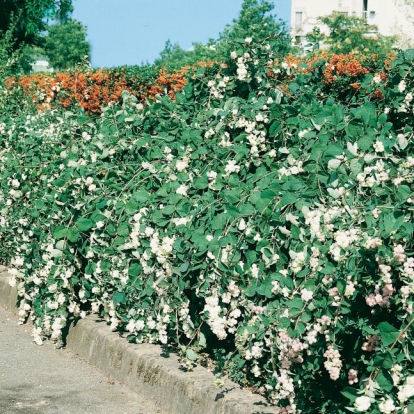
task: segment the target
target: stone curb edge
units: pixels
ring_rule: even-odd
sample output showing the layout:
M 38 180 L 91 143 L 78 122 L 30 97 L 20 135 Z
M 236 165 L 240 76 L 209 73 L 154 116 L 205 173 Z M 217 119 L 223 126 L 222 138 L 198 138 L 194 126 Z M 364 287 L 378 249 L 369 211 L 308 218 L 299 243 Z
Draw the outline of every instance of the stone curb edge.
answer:
M 131 344 L 114 332 L 103 322 L 91 315 L 74 325 L 70 326 L 65 345 L 74 352 L 101 370 L 111 378 L 125 384 L 129 389 L 142 395 L 155 402 L 158 406 L 169 414 L 276 414 L 278 409 L 270 405 L 261 397 L 241 388 L 236 384 L 226 380 L 225 386 L 228 392 L 221 394 L 219 389 L 214 386 L 214 375 L 198 365 L 192 372 L 183 372 L 180 368 L 180 364 L 176 355 L 171 354 L 167 357 L 162 357 L 163 351 L 158 345 L 144 344 Z M 0 304 L 16 314 L 17 290 L 9 285 L 8 281 L 9 277 L 6 267 L 0 265 Z

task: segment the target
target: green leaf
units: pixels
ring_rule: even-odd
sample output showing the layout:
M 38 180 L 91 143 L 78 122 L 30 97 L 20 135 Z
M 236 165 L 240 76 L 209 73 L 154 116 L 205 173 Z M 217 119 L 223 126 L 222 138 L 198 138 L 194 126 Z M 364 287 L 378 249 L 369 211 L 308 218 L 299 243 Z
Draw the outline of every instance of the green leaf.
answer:
M 198 345 L 204 348 L 208 345 L 207 344 L 205 336 L 202 332 L 199 332 Z
M 269 136 L 272 137 L 276 136 L 281 130 L 281 124 L 279 120 L 275 120 L 271 125 L 269 129 Z
M 213 219 L 211 228 L 214 230 L 217 230 L 224 229 L 227 221 L 228 217 L 226 214 L 222 213 L 220 214 L 219 214 Z
M 131 215 L 135 214 L 139 209 L 139 205 L 135 202 L 132 200 L 130 200 L 125 206 L 125 210 L 126 214 Z
M 338 159 L 334 158 L 336 159 L 331 159 L 328 163 L 328 168 L 332 170 L 334 170 L 338 169 L 341 164 L 342 161 Z
M 43 200 L 36 200 L 34 204 L 36 209 L 42 210 L 46 208 L 46 205 Z
M 390 324 L 387 322 L 381 322 L 378 326 L 380 335 L 382 340 L 382 342 L 386 347 L 392 344 L 396 341 L 399 336 L 399 331 Z
M 299 298 L 298 297 L 291 300 L 287 303 L 287 304 L 289 308 L 303 309 L 303 301 Z
M 118 226 L 117 230 L 117 234 L 120 236 L 128 236 L 130 232 L 129 229 L 128 223 L 122 223 Z
M 373 144 L 373 139 L 370 137 L 366 135 L 364 136 L 362 136 L 357 142 L 359 150 L 366 151 L 372 148 Z
M 265 190 L 260 193 L 260 198 L 269 200 L 273 200 L 277 194 L 277 192 L 273 190 L 269 189 L 270 190 Z
M 355 402 L 355 401 L 359 394 L 358 395 L 358 390 L 350 387 L 345 387 L 341 392 L 342 396 L 343 395 L 350 400 L 351 400 L 352 403 Z
M 132 277 L 136 277 L 140 274 L 142 270 L 142 266 L 138 263 L 134 262 L 130 264 L 128 270 L 128 275 Z
M 203 176 L 199 178 L 194 181 L 193 186 L 195 189 L 199 189 L 203 190 L 207 188 L 208 188 L 209 183 L 207 178 L 204 174 Z
M 196 361 L 198 358 L 197 354 L 190 348 L 187 348 L 186 353 L 186 357 L 191 361 Z
M 66 245 L 67 244 L 65 240 L 59 240 L 56 244 L 56 249 L 63 251 L 65 249 Z
M 255 214 L 256 213 L 256 209 L 254 208 L 252 204 L 248 203 L 244 204 L 242 204 L 238 206 L 238 210 L 239 210 L 241 216 L 251 216 Z
M 349 137 L 353 138 L 360 137 L 362 134 L 363 136 L 363 128 L 358 121 L 353 121 L 355 120 L 351 121 L 345 129 L 346 132 Z
M 67 232 L 67 236 L 68 240 L 74 243 L 77 242 L 80 236 L 79 232 L 78 231 L 76 228 L 69 228 Z
M 52 233 L 54 238 L 58 240 L 61 239 L 66 238 L 67 236 L 67 229 L 66 227 L 61 225 L 62 226 L 58 226 Z
M 342 145 L 332 143 L 326 148 L 325 149 L 325 155 L 332 157 L 335 157 L 339 155 L 342 155 L 344 151 L 344 149 Z
M 228 202 L 233 204 L 237 204 L 240 200 L 240 191 L 236 190 L 223 190 L 222 193 L 223 198 Z
M 182 274 L 186 273 L 189 268 L 190 264 L 189 262 L 184 262 L 179 268 L 180 273 Z
M 295 94 L 300 88 L 299 84 L 295 83 L 291 83 L 290 85 L 289 83 L 289 87 L 290 91 L 294 93 Z
M 362 166 L 359 160 L 360 159 L 355 158 L 350 161 L 350 169 L 353 175 L 355 176 L 359 174 L 362 170 Z
M 167 205 L 161 210 L 163 215 L 168 216 L 172 215 L 175 212 L 176 208 L 174 205 Z
M 121 292 L 116 292 L 115 294 L 114 292 L 113 299 L 114 305 L 117 306 L 115 305 L 126 303 L 126 298 L 127 300 L 125 293 Z
M 151 197 L 150 193 L 144 190 L 139 190 L 133 194 L 133 198 L 139 203 L 145 202 L 146 201 L 150 199 Z
M 76 225 L 80 232 L 85 232 L 89 230 L 93 227 L 95 223 L 90 219 L 86 218 L 81 218 L 76 221 Z
M 377 378 L 376 376 L 376 381 L 381 388 L 386 391 L 391 391 L 394 387 L 393 379 L 390 374 L 388 370 L 382 368 L 378 373 Z
M 370 102 L 367 102 L 363 105 L 362 110 L 361 117 L 365 125 L 366 126 L 370 126 L 368 125 L 375 126 L 376 124 L 376 109 L 374 104 Z
M 278 206 L 280 208 L 286 206 L 286 205 L 295 203 L 298 199 L 297 195 L 287 192 L 283 194 Z

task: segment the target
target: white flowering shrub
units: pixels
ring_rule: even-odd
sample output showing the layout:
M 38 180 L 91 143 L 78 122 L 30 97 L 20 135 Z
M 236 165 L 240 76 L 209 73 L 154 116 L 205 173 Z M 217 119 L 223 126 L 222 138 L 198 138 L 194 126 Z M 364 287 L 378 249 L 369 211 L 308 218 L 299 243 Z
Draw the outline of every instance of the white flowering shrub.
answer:
M 327 94 L 318 72 L 299 71 L 287 86 L 272 76 L 272 43 L 256 44 L 249 40 L 235 47 L 227 65 L 199 70 L 175 101 L 163 96 L 143 107 L 125 93 L 123 106 L 109 105 L 98 119 L 75 113 L 54 111 L 23 115 L 0 113 L 0 257 L 10 268 L 12 284 L 17 285 L 21 320 L 33 319 L 35 341 L 40 344 L 48 336 L 61 345 L 63 328 L 73 319 L 94 311 L 103 317 L 113 329 L 125 334 L 129 341 L 168 344 L 179 350 L 188 361 L 196 361 L 201 353 L 211 355 L 218 372 L 266 396 L 283 413 L 348 412 L 391 413 L 410 412 L 414 400 L 413 327 L 414 261 L 412 237 L 413 227 L 413 86 L 412 51 L 401 52 L 387 73 L 387 81 L 378 82 L 368 73 L 359 92 L 345 98 Z M 371 92 L 381 87 L 383 98 L 373 99 Z M 275 69 L 283 74 L 292 69 L 282 64 Z

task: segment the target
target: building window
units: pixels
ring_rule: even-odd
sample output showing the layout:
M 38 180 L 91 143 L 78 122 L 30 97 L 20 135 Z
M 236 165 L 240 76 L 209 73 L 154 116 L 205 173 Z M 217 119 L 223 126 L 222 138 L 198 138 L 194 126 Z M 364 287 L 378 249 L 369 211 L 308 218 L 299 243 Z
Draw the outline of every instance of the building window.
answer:
M 303 17 L 303 12 L 296 12 L 295 15 L 295 27 L 296 29 L 300 29 L 302 27 Z
M 366 21 L 368 18 L 368 0 L 363 0 L 363 5 L 362 16 Z

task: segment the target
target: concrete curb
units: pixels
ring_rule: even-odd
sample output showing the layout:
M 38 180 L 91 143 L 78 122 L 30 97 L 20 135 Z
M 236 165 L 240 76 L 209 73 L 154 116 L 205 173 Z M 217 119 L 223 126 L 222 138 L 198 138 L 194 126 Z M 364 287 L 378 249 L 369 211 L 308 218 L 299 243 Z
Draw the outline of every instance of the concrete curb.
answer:
M 70 328 L 66 339 L 67 347 L 100 369 L 111 378 L 123 383 L 133 391 L 137 392 L 158 404 L 160 408 L 171 414 L 274 414 L 278 412 L 277 408 L 269 405 L 263 398 L 240 388 L 237 384 L 228 381 L 225 385 L 229 391 L 220 396 L 220 390 L 213 385 L 214 375 L 201 367 L 197 367 L 191 372 L 181 372 L 177 356 L 171 354 L 167 357 L 163 357 L 163 351 L 159 346 L 147 344 L 130 344 L 116 333 L 110 331 L 109 327 L 94 316 L 89 316 Z M 17 290 L 8 284 L 7 268 L 0 266 L 0 304 L 16 313 Z

